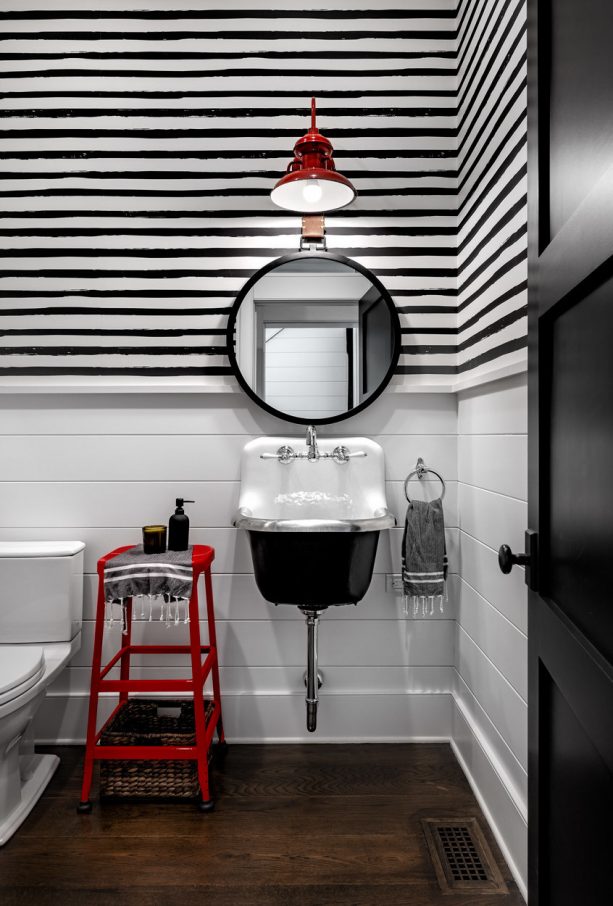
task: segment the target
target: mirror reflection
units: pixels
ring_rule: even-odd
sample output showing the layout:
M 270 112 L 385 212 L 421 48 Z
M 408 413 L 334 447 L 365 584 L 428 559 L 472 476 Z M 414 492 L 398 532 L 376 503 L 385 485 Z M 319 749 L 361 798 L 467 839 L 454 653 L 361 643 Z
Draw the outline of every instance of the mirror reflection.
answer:
M 366 402 L 388 380 L 396 346 L 397 318 L 390 298 L 367 274 L 336 258 L 305 253 L 304 258 L 288 260 L 269 270 L 256 280 L 241 299 L 233 324 L 233 347 L 237 367 L 244 382 L 262 403 L 295 420 L 320 421 L 342 416 Z

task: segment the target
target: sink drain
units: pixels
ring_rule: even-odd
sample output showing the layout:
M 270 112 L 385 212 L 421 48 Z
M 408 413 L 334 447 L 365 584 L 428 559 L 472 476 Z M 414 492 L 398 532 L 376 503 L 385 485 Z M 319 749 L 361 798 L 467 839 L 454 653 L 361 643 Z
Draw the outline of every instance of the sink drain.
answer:
M 508 894 L 508 889 L 496 864 L 495 860 L 475 818 L 463 819 L 424 819 L 422 823 L 430 855 L 440 888 L 444 892 L 458 892 L 465 891 Z

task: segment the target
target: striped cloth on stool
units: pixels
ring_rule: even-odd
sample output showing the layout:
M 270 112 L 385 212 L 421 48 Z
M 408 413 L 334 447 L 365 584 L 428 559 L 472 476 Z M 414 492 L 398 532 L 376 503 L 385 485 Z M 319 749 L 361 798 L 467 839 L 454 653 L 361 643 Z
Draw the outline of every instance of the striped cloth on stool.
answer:
M 117 601 L 136 596 L 153 596 L 162 595 L 177 599 L 189 599 L 192 591 L 192 548 L 182 551 L 169 551 L 158 554 L 145 554 L 141 544 L 113 558 L 105 564 L 104 574 L 105 598 L 107 602 Z

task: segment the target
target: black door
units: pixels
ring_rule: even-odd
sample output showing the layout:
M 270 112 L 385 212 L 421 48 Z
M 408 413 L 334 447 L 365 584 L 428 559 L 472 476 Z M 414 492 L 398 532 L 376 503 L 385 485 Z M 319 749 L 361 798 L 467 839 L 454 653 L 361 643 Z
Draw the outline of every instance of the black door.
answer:
M 389 368 L 390 357 L 393 353 L 393 333 L 389 308 L 375 287 L 371 288 L 359 301 L 359 346 L 360 368 L 360 401 L 364 400 L 379 387 Z
M 529 0 L 529 203 L 530 207 L 529 310 L 529 525 L 538 535 L 538 551 L 526 573 L 532 584 L 529 605 L 529 906 L 602 906 L 613 901 L 611 864 L 613 837 L 613 191 L 613 7 L 609 0 Z

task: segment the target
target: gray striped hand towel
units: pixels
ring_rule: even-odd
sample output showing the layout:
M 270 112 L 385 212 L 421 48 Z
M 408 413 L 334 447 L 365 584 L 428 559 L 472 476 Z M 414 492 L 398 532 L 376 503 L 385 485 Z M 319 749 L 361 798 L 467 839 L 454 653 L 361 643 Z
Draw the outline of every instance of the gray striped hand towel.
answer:
M 177 599 L 190 599 L 192 587 L 192 548 L 182 551 L 169 551 L 159 554 L 145 554 L 141 544 L 115 557 L 106 563 L 104 572 L 105 598 L 106 602 L 119 601 L 126 598 L 143 595 L 153 596 L 164 595 Z
M 407 511 L 402 546 L 402 575 L 405 600 L 405 613 L 408 613 L 408 605 L 412 602 L 414 615 L 418 614 L 420 607 L 423 615 L 433 614 L 435 598 L 442 612 L 446 593 L 447 561 L 442 500 L 439 498 L 429 502 L 414 500 L 410 502 Z

